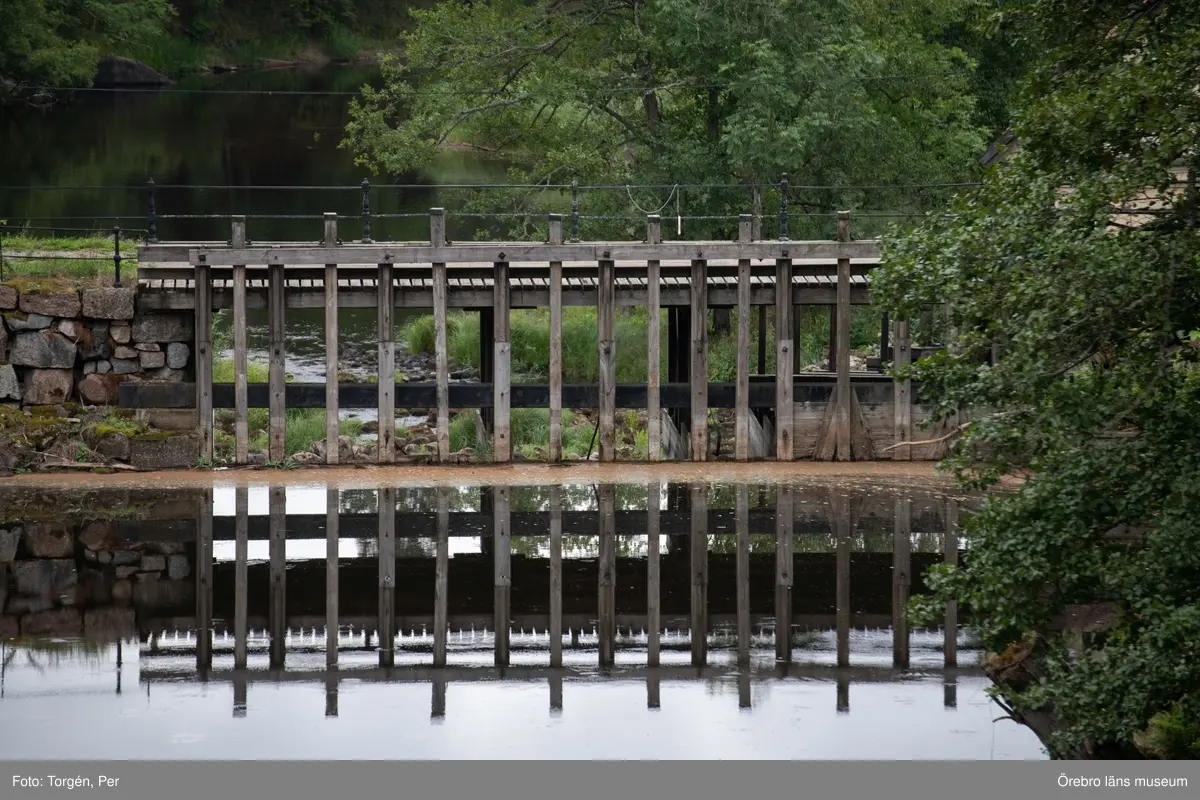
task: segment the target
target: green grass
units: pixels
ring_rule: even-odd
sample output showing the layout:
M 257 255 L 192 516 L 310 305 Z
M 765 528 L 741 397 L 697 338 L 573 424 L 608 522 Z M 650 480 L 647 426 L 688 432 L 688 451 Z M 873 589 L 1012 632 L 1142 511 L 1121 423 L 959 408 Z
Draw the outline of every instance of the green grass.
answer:
M 549 409 L 512 409 L 510 413 L 511 432 L 514 451 L 531 460 L 545 459 L 548 453 L 549 441 Z M 595 429 L 594 425 L 578 418 L 571 411 L 563 410 L 562 435 L 563 453 L 564 459 L 581 459 L 586 457 Z M 450 443 L 452 451 L 459 451 L 465 448 L 472 448 L 481 461 L 491 457 L 491 440 L 478 441 L 476 435 L 475 413 L 460 413 L 452 418 L 450 425 Z
M 6 281 L 13 278 L 69 278 L 95 280 L 98 284 L 109 285 L 113 281 L 114 267 L 112 258 L 113 240 L 111 232 L 99 229 L 94 234 L 70 236 L 43 236 L 28 228 L 6 228 L 0 228 L 0 273 Z M 123 239 L 121 246 L 123 272 L 130 276 L 136 267 L 137 241 Z

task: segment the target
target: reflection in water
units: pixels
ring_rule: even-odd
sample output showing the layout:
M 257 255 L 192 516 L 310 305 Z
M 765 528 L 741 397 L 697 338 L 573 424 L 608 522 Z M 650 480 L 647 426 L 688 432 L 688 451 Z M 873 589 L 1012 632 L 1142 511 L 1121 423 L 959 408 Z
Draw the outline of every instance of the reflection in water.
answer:
M 83 519 L 71 524 L 74 580 L 63 577 L 67 558 L 39 558 L 52 525 L 25 521 L 17 559 L 5 572 L 7 622 L 30 636 L 6 644 L 0 691 L 6 722 L 0 740 L 14 758 L 55 744 L 76 757 L 104 758 L 124 738 L 127 751 L 158 758 L 571 757 L 600 758 L 1041 758 L 1042 750 L 1029 731 L 995 718 L 979 669 L 973 645 L 949 608 L 943 630 L 908 630 L 903 607 L 929 565 L 961 556 L 954 525 L 972 502 L 934 492 L 829 485 L 727 486 L 656 484 L 411 490 L 384 486 L 368 502 L 327 487 L 300 496 L 279 486 L 196 492 L 190 518 L 177 510 L 113 524 Z M 64 581 L 75 593 L 53 600 Z M 321 714 L 337 728 L 312 727 Z

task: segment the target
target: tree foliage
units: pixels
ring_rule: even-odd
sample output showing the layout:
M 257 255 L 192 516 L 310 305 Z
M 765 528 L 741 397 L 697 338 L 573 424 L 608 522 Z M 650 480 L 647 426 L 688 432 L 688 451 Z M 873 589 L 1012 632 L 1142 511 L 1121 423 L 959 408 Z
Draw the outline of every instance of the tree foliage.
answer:
M 997 491 L 968 525 L 970 560 L 959 570 L 939 568 L 930 579 L 938 594 L 914 610 L 926 616 L 951 597 L 966 605 L 994 659 L 999 692 L 1018 717 L 1038 730 L 1055 756 L 1144 755 L 1193 758 L 1200 755 L 1200 440 L 1200 259 L 1195 178 L 1200 106 L 1194 78 L 1200 68 L 1200 6 L 1190 3 L 1049 0 L 1005 4 L 999 21 L 1041 47 L 1042 56 L 1016 108 L 1019 151 L 986 178 L 984 185 L 914 232 L 892 238 L 873 288 L 878 303 L 911 317 L 930 305 L 941 306 L 952 334 L 945 351 L 914 366 L 911 373 L 940 414 L 969 408 L 971 420 L 956 443 L 950 465 L 967 485 L 992 488 L 1006 474 L 1025 478 L 1016 491 Z M 1082 608 L 1111 610 L 1111 619 L 1085 635 L 1055 633 L 1057 623 Z M 1005 667 L 1027 652 L 1022 680 L 1007 680 Z M 993 343 L 1001 355 L 989 364 Z

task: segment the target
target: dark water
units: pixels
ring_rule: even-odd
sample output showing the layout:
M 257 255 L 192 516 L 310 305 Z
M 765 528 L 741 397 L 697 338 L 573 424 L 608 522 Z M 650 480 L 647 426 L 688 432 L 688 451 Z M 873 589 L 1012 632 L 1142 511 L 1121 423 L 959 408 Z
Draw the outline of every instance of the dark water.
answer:
M 799 485 L 744 487 L 746 514 L 736 513 L 741 486 L 618 485 L 386 487 L 381 496 L 395 505 L 394 538 L 380 539 L 379 489 L 332 486 L 340 535 L 328 537 L 328 485 L 216 485 L 208 518 L 203 490 L 130 490 L 63 493 L 0 491 L 0 635 L 22 634 L 2 645 L 0 748 L 10 757 L 147 758 L 634 758 L 1037 759 L 1045 756 L 1033 734 L 1007 720 L 988 698 L 971 634 L 957 631 L 958 667 L 945 667 L 942 630 L 911 630 L 907 666 L 894 664 L 897 581 L 910 575 L 908 591 L 924 592 L 922 572 L 945 557 L 947 519 L 968 514 L 973 500 L 900 485 L 810 481 Z M 562 667 L 551 667 L 551 590 L 555 576 L 561 586 Z M 649 587 L 654 567 L 659 577 L 658 665 L 650 666 Z M 329 578 L 337 579 L 336 655 L 327 650 Z M 446 616 L 445 667 L 435 668 L 434 617 Z M 550 503 L 561 511 L 562 559 L 552 558 Z M 443 612 L 436 607 L 439 542 L 444 542 L 447 580 Z M 780 568 L 793 575 L 789 603 L 778 607 Z M 498 604 L 495 575 L 510 575 L 507 606 Z M 608 568 L 614 576 L 610 611 L 599 580 Z M 835 525 L 832 514 L 845 501 L 853 527 Z M 615 650 L 611 665 L 601 659 L 607 629 Z M 496 531 L 511 530 L 510 548 L 498 551 Z M 839 641 L 848 650 L 850 667 L 836 666 Z M 789 632 L 784 657 L 777 657 L 777 632 Z M 965 558 L 970 542 L 951 540 L 951 550 Z M 497 619 L 508 632 L 507 650 L 495 634 Z M 839 613 L 838 576 L 849 591 Z M 390 612 L 394 637 L 379 637 Z M 648 496 L 658 511 L 658 529 L 647 512 Z M 600 519 L 611 498 L 612 528 Z

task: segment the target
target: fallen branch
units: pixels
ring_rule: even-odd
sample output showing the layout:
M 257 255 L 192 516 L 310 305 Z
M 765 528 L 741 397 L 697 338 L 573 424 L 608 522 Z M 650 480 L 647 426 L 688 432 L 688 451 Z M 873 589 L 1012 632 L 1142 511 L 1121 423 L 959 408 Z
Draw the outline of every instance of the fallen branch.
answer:
M 62 462 L 58 463 L 45 463 L 40 466 L 41 469 L 59 468 L 70 469 L 109 469 L 129 471 L 141 471 L 139 468 L 131 465 L 116 463 L 109 464 L 99 463 Z
M 879 452 L 886 452 L 898 448 L 908 446 L 919 446 L 940 444 L 957 435 L 961 434 L 972 423 L 969 421 L 959 425 L 948 433 L 940 437 L 926 440 L 900 442 L 884 448 Z

